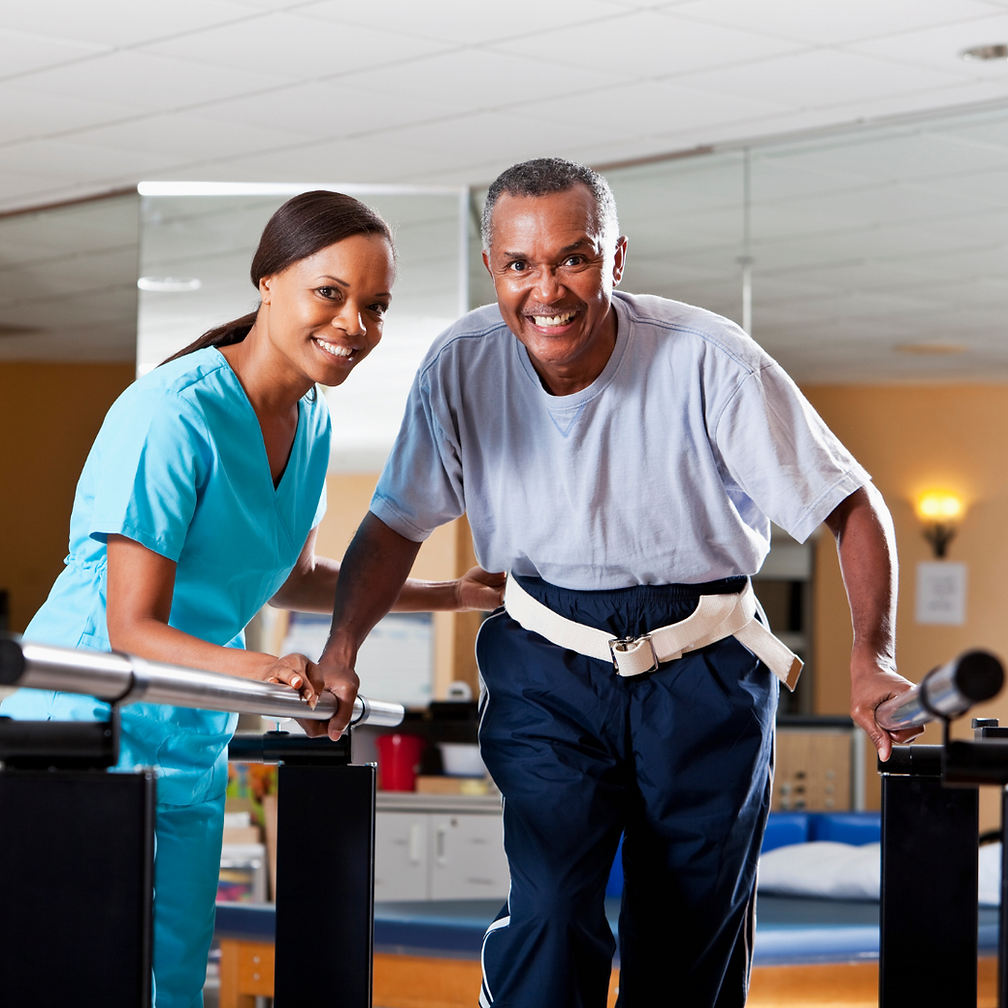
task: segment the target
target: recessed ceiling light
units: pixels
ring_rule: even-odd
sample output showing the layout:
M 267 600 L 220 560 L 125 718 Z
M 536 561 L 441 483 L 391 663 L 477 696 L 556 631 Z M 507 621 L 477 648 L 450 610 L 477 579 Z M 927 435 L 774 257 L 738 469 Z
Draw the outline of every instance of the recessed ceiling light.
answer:
M 139 277 L 137 284 L 138 288 L 145 291 L 168 292 L 181 292 L 197 290 L 201 287 L 201 282 L 198 278 L 188 277 L 154 276 Z
M 898 352 L 908 354 L 941 356 L 963 354 L 969 349 L 964 345 L 956 344 L 930 343 L 908 343 L 897 345 L 894 349 Z
M 1008 44 L 992 44 L 973 47 L 961 51 L 960 55 L 963 60 L 1003 60 L 1008 59 Z

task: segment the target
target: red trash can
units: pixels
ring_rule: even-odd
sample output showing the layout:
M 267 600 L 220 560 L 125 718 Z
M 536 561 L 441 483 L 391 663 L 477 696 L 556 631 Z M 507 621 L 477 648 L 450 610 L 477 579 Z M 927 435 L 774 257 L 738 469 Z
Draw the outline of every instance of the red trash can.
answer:
M 425 746 L 425 741 L 422 737 L 400 733 L 395 733 L 377 737 L 376 741 L 378 752 L 378 789 L 389 791 L 413 791 L 421 755 Z

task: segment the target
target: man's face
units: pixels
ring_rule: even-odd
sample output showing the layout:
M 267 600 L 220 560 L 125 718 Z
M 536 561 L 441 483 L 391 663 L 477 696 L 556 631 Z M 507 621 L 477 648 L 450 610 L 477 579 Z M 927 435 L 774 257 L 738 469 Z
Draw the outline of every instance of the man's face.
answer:
M 613 286 L 621 277 L 625 260 L 626 238 L 609 238 L 599 233 L 594 200 L 588 188 L 580 184 L 566 191 L 539 197 L 520 197 L 504 193 L 494 206 L 491 248 L 483 257 L 494 283 L 503 320 L 528 350 L 533 363 L 549 392 L 568 395 L 589 385 L 602 372 L 615 345 L 616 323 L 610 305 Z

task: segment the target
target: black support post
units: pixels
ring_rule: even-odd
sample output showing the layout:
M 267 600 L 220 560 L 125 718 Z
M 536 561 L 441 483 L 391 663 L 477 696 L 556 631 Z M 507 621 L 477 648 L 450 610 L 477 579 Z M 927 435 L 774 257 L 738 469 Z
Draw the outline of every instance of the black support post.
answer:
M 110 1008 L 137 1008 L 151 1003 L 154 780 L 153 773 L 108 773 L 101 771 L 7 770 L 0 772 L 0 979 L 0 1000 L 5 1005 L 50 1008 L 89 1004 Z
M 279 768 L 278 799 L 275 1008 L 370 1008 L 372 987 L 375 770 L 373 766 L 308 766 L 284 764 Z
M 943 788 L 940 770 L 941 746 L 913 746 L 913 766 L 898 766 L 903 754 L 895 751 L 891 766 L 882 763 L 882 867 L 880 921 L 880 1008 L 917 1008 L 921 1005 L 941 1005 L 945 1008 L 975 1008 L 977 1000 L 977 879 L 978 793 L 976 787 Z

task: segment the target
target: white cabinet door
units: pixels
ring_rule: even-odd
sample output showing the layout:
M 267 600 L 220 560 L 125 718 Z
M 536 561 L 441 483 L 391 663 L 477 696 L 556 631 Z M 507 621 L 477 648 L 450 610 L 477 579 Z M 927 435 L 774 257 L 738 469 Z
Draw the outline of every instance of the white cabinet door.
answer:
M 503 819 L 497 815 L 452 815 L 430 814 L 431 837 L 430 899 L 506 898 L 509 886 L 509 875 L 503 847 Z
M 423 813 L 377 812 L 376 817 L 375 856 L 375 900 L 423 900 L 428 898 L 428 852 L 427 848 L 428 816 Z

